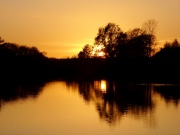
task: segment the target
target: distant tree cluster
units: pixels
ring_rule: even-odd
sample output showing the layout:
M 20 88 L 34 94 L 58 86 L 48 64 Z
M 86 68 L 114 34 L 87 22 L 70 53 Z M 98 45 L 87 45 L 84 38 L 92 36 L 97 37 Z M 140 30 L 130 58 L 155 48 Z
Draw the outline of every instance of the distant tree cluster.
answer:
M 166 42 L 164 46 L 165 47 L 160 49 L 173 48 L 179 48 L 180 46 L 180 44 L 177 39 L 173 39 L 175 40 L 172 42 Z
M 16 45 L 18 44 L 4 42 L 4 40 L 0 38 L 0 57 L 2 58 L 17 57 L 33 57 L 40 58 L 45 57 L 45 53 L 44 52 L 40 52 L 37 48 L 33 46 L 34 47 L 29 47 L 22 45 Z
M 163 45 L 165 46 L 161 48 L 159 52 L 158 52 L 154 55 L 154 59 L 158 60 L 161 61 L 159 60 L 166 62 L 174 62 L 178 64 L 177 62 L 179 62 L 180 58 L 180 44 L 177 39 L 173 39 L 175 40 L 171 42 L 167 42 Z
M 47 69 L 49 69 L 48 65 L 51 65 L 48 63 L 48 59 L 43 52 L 41 52 L 35 47 L 30 47 L 23 45 L 17 45 L 19 44 L 5 42 L 4 40 L 0 38 L 0 72 L 1 76 L 0 77 L 0 81 L 9 81 L 9 80 L 14 82 L 20 80 L 22 81 L 26 80 L 26 81 L 43 79 L 49 75 L 50 77 L 50 73 L 45 75 L 44 73 L 50 71 Z
M 105 57 L 108 58 L 129 58 L 150 57 L 154 54 L 155 50 L 156 41 L 155 32 L 157 24 L 157 21 L 152 19 L 153 20 L 149 20 L 143 24 L 142 28 L 136 28 L 127 32 L 123 32 L 119 26 L 117 24 L 113 23 L 109 23 L 104 27 L 99 28 L 97 35 L 95 38 L 95 43 L 93 46 L 87 45 L 84 46 L 83 49 L 78 55 L 79 58 L 84 58 L 95 57 L 100 52 L 104 52 Z M 99 48 L 100 49 L 92 50 L 95 48 Z M 93 54 L 92 51 L 96 51 Z

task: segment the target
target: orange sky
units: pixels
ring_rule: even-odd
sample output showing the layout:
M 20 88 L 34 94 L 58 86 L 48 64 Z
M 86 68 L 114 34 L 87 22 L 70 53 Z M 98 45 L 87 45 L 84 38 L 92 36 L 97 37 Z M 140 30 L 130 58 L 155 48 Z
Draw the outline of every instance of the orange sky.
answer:
M 179 6 L 180 4 L 180 0 L 110 0 L 42 0 L 0 0 L 0 35 L 5 41 L 10 42 L 16 43 L 20 45 L 35 46 L 41 51 L 47 52 L 47 57 L 65 58 L 70 57 L 77 54 L 82 48 L 86 44 L 94 44 L 94 39 L 97 34 L 99 27 L 103 27 L 109 22 L 113 22 L 119 25 L 119 26 L 123 31 L 127 31 L 136 27 L 141 27 L 144 22 L 150 19 L 154 19 L 158 21 L 157 32 L 157 38 L 160 44 L 166 41 L 171 41 L 176 38 L 180 41 L 180 15 L 179 17 L 180 10 Z

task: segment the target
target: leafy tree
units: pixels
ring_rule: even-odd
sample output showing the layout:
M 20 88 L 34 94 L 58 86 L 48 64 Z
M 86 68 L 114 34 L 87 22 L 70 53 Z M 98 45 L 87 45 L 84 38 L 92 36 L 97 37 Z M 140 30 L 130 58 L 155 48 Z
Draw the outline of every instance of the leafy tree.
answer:
M 142 29 L 138 28 L 136 28 L 125 33 L 123 32 L 122 31 L 119 26 L 114 23 L 108 23 L 104 28 L 100 27 L 97 35 L 95 38 L 95 45 L 99 46 L 103 49 L 100 49 L 105 53 L 105 57 L 108 58 L 121 57 L 125 58 L 138 57 L 151 57 L 154 51 L 155 51 L 155 47 L 156 43 L 155 44 L 156 39 L 155 35 L 154 35 L 156 27 L 156 23 L 157 24 L 155 20 L 149 20 L 143 24 L 143 28 Z
M 78 57 L 79 58 L 90 58 L 92 56 L 93 48 L 91 45 L 87 44 L 83 47 L 82 51 L 79 52 Z
M 104 27 L 99 28 L 99 30 L 97 36 L 95 38 L 95 45 L 101 46 L 102 47 L 102 51 L 105 53 L 105 57 L 107 58 L 111 58 L 115 57 L 117 52 L 118 38 L 121 33 L 123 33 L 119 27 L 119 26 L 114 23 L 109 23 L 103 28 Z
M 32 47 L 22 46 L 12 43 L 4 43 L 0 45 L 0 55 L 4 57 L 9 57 L 20 56 L 25 57 L 25 56 L 29 57 L 40 58 L 45 57 L 44 54 L 44 52 L 40 52 L 36 47 Z
M 78 54 L 78 58 L 85 58 L 85 53 L 84 55 L 83 51 L 80 51 Z
M 133 30 L 129 30 L 127 33 L 128 39 L 131 40 L 131 39 L 139 36 L 143 34 L 144 32 L 142 29 L 138 28 L 134 28 Z
M 156 53 L 153 57 L 154 59 L 160 61 L 158 62 L 163 62 L 163 61 L 167 63 L 173 63 L 173 62 L 177 64 L 179 64 L 180 54 L 180 45 L 177 39 L 176 39 L 172 42 L 167 42 L 165 43 L 163 48 L 161 48 L 159 52 Z
M 129 46 L 128 48 L 130 52 L 131 57 L 151 57 L 151 54 L 153 50 L 152 46 L 153 42 L 153 35 L 146 34 L 143 30 L 139 29 L 134 29 L 133 32 L 132 30 L 128 36 L 129 41 L 128 42 L 128 46 Z
M 140 55 L 141 55 L 141 53 L 143 49 L 142 50 L 143 46 L 142 48 L 143 45 L 140 44 L 140 41 L 143 39 L 139 36 L 141 36 L 143 32 L 141 29 L 137 28 L 134 29 L 127 32 L 126 33 L 124 36 L 123 40 L 119 41 L 118 44 L 119 47 L 118 47 L 120 54 L 119 52 L 118 57 L 124 58 L 128 58 L 137 57 Z
M 173 47 L 180 47 L 180 45 L 177 39 L 174 39 L 174 40 L 171 45 Z
M 120 58 L 124 57 L 123 58 L 127 57 L 129 47 L 128 46 L 128 42 L 129 42 L 127 33 L 125 33 L 121 32 L 117 38 L 117 44 L 115 48 L 115 52 L 114 50 L 115 54 L 114 56 L 117 57 L 122 57 Z
M 175 38 L 173 42 L 167 42 L 165 43 L 163 48 L 161 48 L 161 50 L 164 49 L 172 48 L 176 48 L 180 47 L 180 45 L 177 39 L 176 40 Z
M 157 21 L 153 19 L 151 19 L 144 23 L 141 29 L 140 28 L 136 28 L 127 32 L 127 38 L 128 42 L 126 46 L 126 56 L 129 57 L 150 57 L 154 54 L 155 50 L 156 43 L 155 30 L 156 32 Z

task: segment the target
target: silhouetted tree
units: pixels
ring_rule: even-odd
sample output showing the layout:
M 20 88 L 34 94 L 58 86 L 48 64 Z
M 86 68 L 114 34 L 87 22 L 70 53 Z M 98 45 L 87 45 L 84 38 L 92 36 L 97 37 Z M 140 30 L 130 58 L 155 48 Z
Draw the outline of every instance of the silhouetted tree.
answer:
M 78 58 L 85 58 L 85 55 L 81 50 L 78 54 Z
M 82 51 L 79 52 L 78 57 L 79 58 L 90 58 L 92 55 L 93 47 L 91 45 L 87 44 L 83 47 Z
M 157 25 L 157 21 L 153 19 L 151 19 L 144 23 L 141 29 L 140 28 L 136 28 L 127 32 L 128 38 L 128 54 L 126 54 L 130 57 L 150 57 L 154 54 L 155 50 L 156 42 L 156 38 L 155 34 Z
M 164 44 L 164 48 L 176 48 L 180 47 L 180 45 L 177 39 L 173 39 L 175 40 L 171 43 L 172 42 L 167 42 Z
M 153 42 L 153 38 L 152 35 L 147 34 L 143 31 L 140 29 L 135 29 L 129 33 L 131 34 L 129 35 L 128 36 L 129 40 L 128 43 L 129 55 L 132 57 L 151 57 L 152 50 L 153 50 L 152 46 Z
M 180 45 L 176 39 L 172 42 L 166 42 L 162 48 L 157 52 L 156 53 L 152 58 L 152 63 L 153 67 L 152 69 L 154 73 L 156 78 L 155 79 L 162 81 L 174 82 L 177 81 L 179 82 L 179 78 L 180 74 L 179 70 L 180 68 Z
M 136 28 L 134 29 L 129 31 L 124 34 L 124 36 L 123 40 L 118 41 L 118 46 L 119 52 L 118 57 L 125 58 L 129 58 L 141 56 L 144 52 L 143 47 L 144 49 L 142 42 L 143 44 L 141 36 L 143 33 L 143 32 L 140 28 Z M 122 37 L 121 35 L 120 37 Z
M 116 56 L 117 47 L 118 43 L 118 37 L 123 33 L 119 27 L 119 26 L 114 23 L 109 23 L 103 28 L 104 27 L 99 28 L 99 30 L 97 36 L 95 38 L 95 44 L 102 47 L 102 51 L 105 53 L 105 57 L 108 58 L 112 58 Z
M 1 45 L 4 41 L 0 36 L 0 43 Z
M 97 35 L 95 38 L 95 45 L 99 46 L 103 49 L 100 49 L 105 53 L 105 57 L 108 58 L 121 57 L 125 58 L 144 57 L 151 57 L 154 51 L 155 45 L 156 45 L 155 42 L 156 38 L 154 34 L 155 32 L 156 24 L 157 24 L 155 20 L 149 20 L 143 25 L 143 29 L 137 28 L 134 29 L 125 33 L 119 28 L 119 26 L 114 23 L 108 23 L 104 28 L 100 27 Z
M 16 54 L 18 51 L 18 45 L 11 43 L 4 43 L 0 45 L 0 56 L 6 58 L 16 56 Z
M 145 22 L 144 23 L 142 26 L 142 30 L 145 30 L 143 31 L 147 33 L 145 34 L 154 35 L 155 35 L 157 29 L 157 25 L 158 23 L 155 19 L 151 19 Z
M 45 57 L 44 54 L 44 52 L 40 52 L 36 47 L 32 47 L 22 46 L 12 43 L 6 43 L 6 42 L 0 45 L 0 56 L 5 58 L 10 57 L 18 56 L 19 57 L 35 57 L 33 58 L 37 57 L 35 58 Z
M 149 56 L 151 56 L 155 54 L 155 48 L 157 43 L 156 42 L 156 35 L 155 37 L 156 33 L 157 27 L 158 22 L 154 19 L 149 19 L 148 21 L 144 22 L 143 26 L 142 24 L 142 29 L 145 33 L 146 34 L 150 36 L 151 38 L 151 44 L 149 44 L 149 48 L 150 48 L 149 52 Z
M 171 48 L 176 48 L 174 49 L 180 48 L 180 44 L 177 39 L 175 39 L 171 42 L 167 42 L 165 43 L 163 48 L 161 48 L 161 50 L 160 51 L 167 49 L 165 50 L 167 50 Z
M 163 48 L 159 49 L 161 50 L 155 54 L 153 58 L 157 61 L 162 62 L 169 63 L 178 64 L 180 59 L 180 45 L 177 39 L 176 39 L 172 42 L 167 42 L 165 43 Z
M 121 32 L 120 32 L 117 38 L 117 45 L 115 47 L 114 53 L 115 51 L 114 56 L 115 57 L 126 57 L 127 55 L 128 45 L 127 47 L 128 42 L 128 38 L 127 33 Z

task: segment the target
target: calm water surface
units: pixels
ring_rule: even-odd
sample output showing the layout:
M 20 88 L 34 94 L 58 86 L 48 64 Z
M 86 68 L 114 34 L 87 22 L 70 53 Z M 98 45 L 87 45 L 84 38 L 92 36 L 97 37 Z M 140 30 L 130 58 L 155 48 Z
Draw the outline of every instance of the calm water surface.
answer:
M 180 85 L 164 84 L 133 84 L 135 83 L 125 84 L 116 82 L 101 80 L 96 81 L 88 82 L 73 82 L 57 81 L 45 83 L 17 85 L 6 84 L 0 85 L 0 135 L 120 135 L 180 135 Z

